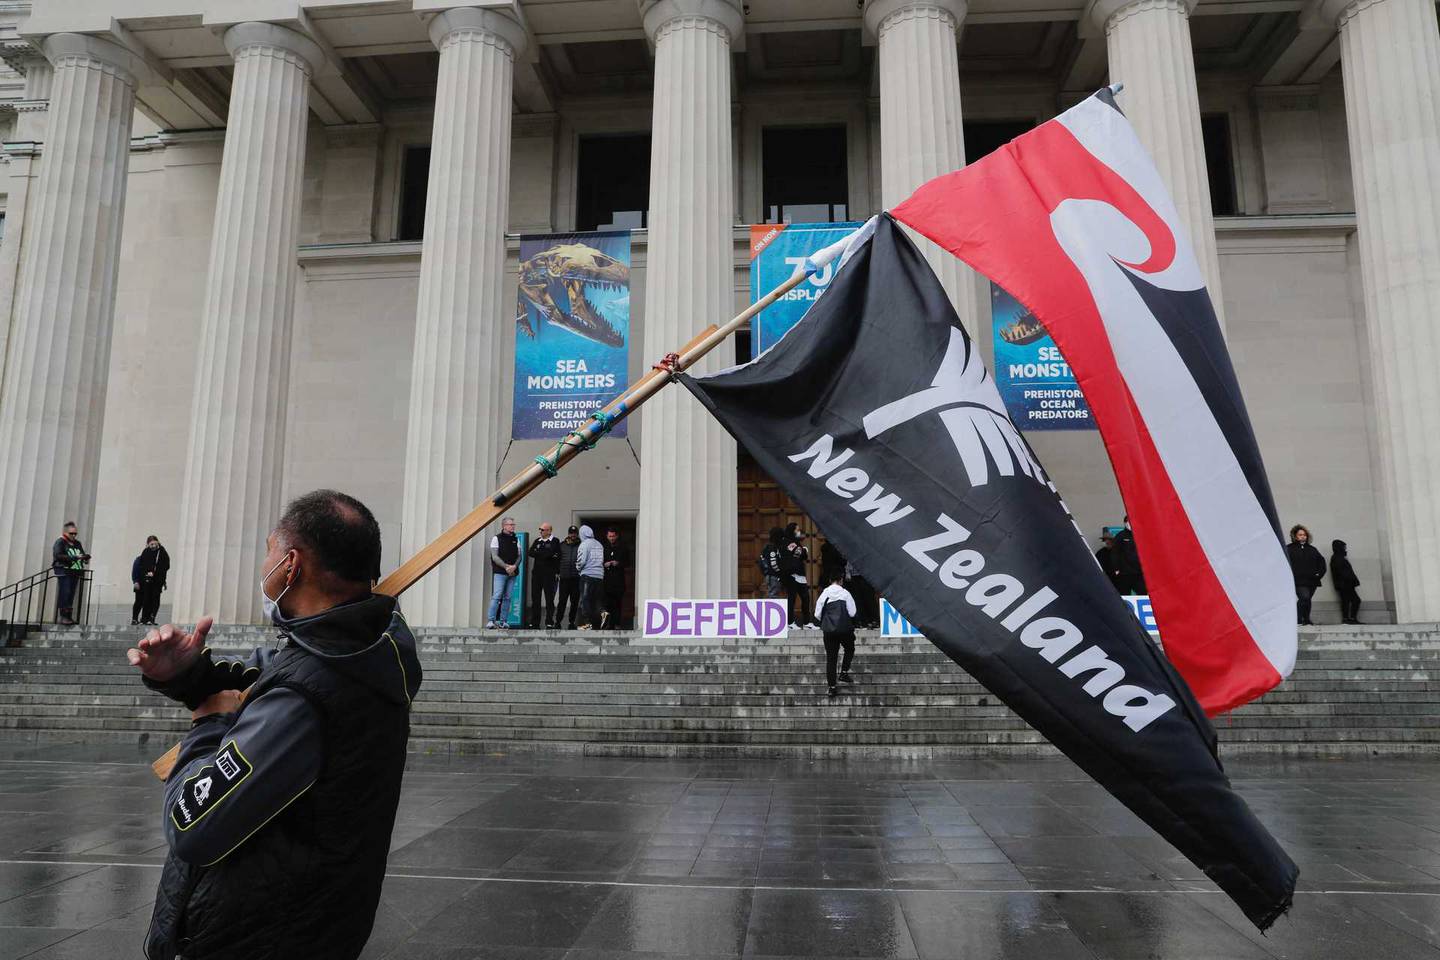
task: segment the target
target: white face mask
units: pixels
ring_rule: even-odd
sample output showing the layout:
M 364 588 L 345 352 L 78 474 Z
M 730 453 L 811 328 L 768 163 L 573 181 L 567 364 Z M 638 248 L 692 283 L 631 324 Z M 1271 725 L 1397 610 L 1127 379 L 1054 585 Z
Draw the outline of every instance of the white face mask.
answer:
M 272 600 L 265 591 L 265 583 L 286 560 L 282 558 L 270 571 L 263 576 L 260 582 L 260 591 L 262 598 L 262 605 L 265 618 L 278 626 L 283 626 L 286 620 L 279 608 L 279 601 L 290 588 L 291 584 L 287 583 L 279 596 Z

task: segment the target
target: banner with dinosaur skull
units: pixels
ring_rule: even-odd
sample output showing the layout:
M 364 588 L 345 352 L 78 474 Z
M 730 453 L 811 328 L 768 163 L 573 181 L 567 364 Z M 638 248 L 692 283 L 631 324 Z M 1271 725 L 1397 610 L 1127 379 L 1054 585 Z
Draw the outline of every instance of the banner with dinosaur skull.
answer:
M 521 238 L 517 306 L 512 438 L 524 440 L 554 440 L 581 426 L 594 411 L 628 387 L 628 345 L 630 337 L 630 285 L 631 243 L 629 231 L 526 236 Z M 625 436 L 624 420 L 614 428 L 611 435 Z

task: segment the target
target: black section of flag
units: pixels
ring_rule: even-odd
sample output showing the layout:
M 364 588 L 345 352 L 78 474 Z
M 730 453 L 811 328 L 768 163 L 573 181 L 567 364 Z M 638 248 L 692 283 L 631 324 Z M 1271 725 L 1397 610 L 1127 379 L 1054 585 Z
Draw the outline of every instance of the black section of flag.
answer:
M 1233 791 L 1214 752 L 1214 733 L 1192 696 L 1104 577 L 1037 461 L 1009 422 L 990 379 L 929 266 L 892 220 L 882 215 L 871 240 L 859 246 L 806 317 L 772 349 L 750 364 L 708 378 L 680 378 L 811 517 L 864 576 L 940 648 L 1213 878 L 1262 930 L 1289 907 L 1297 868 Z

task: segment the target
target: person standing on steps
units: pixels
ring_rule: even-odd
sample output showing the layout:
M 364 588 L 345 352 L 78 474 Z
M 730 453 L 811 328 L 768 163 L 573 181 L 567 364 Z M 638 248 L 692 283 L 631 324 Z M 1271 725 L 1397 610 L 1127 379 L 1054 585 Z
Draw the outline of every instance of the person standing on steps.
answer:
M 165 589 L 170 560 L 167 552 L 154 534 L 147 539 L 146 547 L 132 563 L 132 580 L 135 593 L 131 624 L 155 624 L 155 618 L 159 608 L 161 592 Z
M 57 621 L 64 625 L 75 625 L 74 608 L 76 593 L 86 565 L 91 558 L 78 538 L 78 529 L 74 521 L 67 521 L 62 528 L 62 536 L 52 544 L 52 567 L 57 579 Z
M 1297 599 L 1297 622 L 1301 625 L 1311 625 L 1311 600 L 1325 573 L 1326 565 L 1323 555 L 1312 545 L 1310 533 L 1304 525 L 1297 524 L 1290 529 L 1290 540 L 1286 548 L 1287 558 L 1291 567 Z
M 790 559 L 789 570 L 789 577 L 795 600 L 795 619 L 791 622 L 796 629 L 810 629 L 815 625 L 810 608 L 811 593 L 807 578 L 809 553 L 804 543 L 806 535 L 801 532 L 797 522 L 791 522 L 785 529 L 786 547 Z
M 555 600 L 560 564 L 561 541 L 553 535 L 553 527 L 547 522 L 542 522 L 538 528 L 538 535 L 527 551 L 532 561 L 530 626 L 538 628 L 542 626 L 553 629 L 556 625 Z M 546 616 L 541 617 L 541 601 L 543 595 Z
M 629 565 L 628 551 L 619 541 L 619 532 L 610 527 L 606 532 L 606 541 L 603 547 L 603 569 L 604 611 L 602 615 L 602 628 L 622 629 L 623 602 L 626 584 L 626 570 Z
M 580 541 L 575 562 L 580 582 L 581 622 L 578 629 L 586 630 L 600 627 L 600 599 L 603 591 L 604 553 L 603 547 L 595 537 L 592 528 L 583 524 L 579 529 Z
M 770 529 L 767 542 L 762 548 L 758 562 L 762 574 L 765 598 L 787 599 L 787 618 L 793 621 L 793 616 L 790 611 L 790 592 L 785 585 L 786 554 L 785 550 L 784 529 L 777 526 Z
M 826 673 L 829 697 L 833 698 L 838 695 L 838 683 L 852 684 L 853 680 L 849 672 L 853 657 L 855 644 L 854 625 L 857 610 L 854 598 L 843 584 L 843 571 L 834 575 L 830 583 L 821 593 L 816 602 L 815 615 L 821 629 L 826 657 Z M 844 658 L 837 678 L 836 668 L 838 653 L 843 648 Z
M 560 543 L 558 565 L 558 579 L 559 589 L 558 602 L 555 614 L 554 627 L 559 628 L 564 621 L 568 629 L 573 630 L 577 627 L 576 620 L 580 605 L 579 593 L 580 587 L 579 572 L 576 562 L 580 541 L 578 527 L 573 525 L 568 528 L 567 535 Z M 568 622 L 565 621 L 568 607 Z
M 1122 595 L 1143 595 L 1147 592 L 1137 547 L 1128 514 L 1123 519 L 1124 527 L 1114 537 L 1111 547 L 1113 554 L 1112 561 L 1115 571 L 1112 581 Z
M 510 613 L 512 582 L 517 573 L 520 556 L 520 551 L 514 517 L 507 517 L 502 520 L 501 529 L 490 541 L 489 554 L 492 567 L 492 596 L 489 607 L 486 626 L 491 629 L 507 627 Z
M 1360 583 L 1348 558 L 1346 541 L 1332 540 L 1332 555 L 1329 565 L 1332 586 L 1339 596 L 1341 604 L 1342 624 L 1359 625 L 1358 614 L 1361 601 L 1357 589 Z

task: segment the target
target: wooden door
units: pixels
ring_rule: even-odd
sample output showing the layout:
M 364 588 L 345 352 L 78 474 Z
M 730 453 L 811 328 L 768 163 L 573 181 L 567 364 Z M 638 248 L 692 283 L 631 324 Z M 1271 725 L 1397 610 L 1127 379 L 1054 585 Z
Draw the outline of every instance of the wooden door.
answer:
M 814 523 L 775 481 L 741 447 L 738 452 L 738 531 L 739 592 L 741 597 L 765 597 L 764 580 L 756 562 L 772 527 L 784 527 L 791 522 L 799 522 L 801 530 L 809 535 L 804 543 L 811 554 L 806 576 L 812 587 L 819 583 L 819 553 L 822 540 Z

